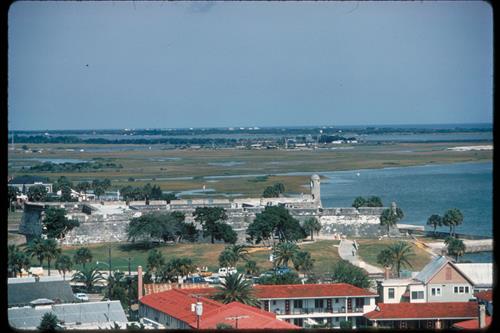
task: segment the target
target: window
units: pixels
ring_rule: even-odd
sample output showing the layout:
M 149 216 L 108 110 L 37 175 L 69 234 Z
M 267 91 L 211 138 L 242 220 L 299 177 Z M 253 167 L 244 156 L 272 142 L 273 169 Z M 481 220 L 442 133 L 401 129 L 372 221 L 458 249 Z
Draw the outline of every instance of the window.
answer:
M 272 303 L 272 305 L 276 305 L 276 300 L 273 300 Z
M 465 293 L 469 293 L 469 287 L 467 286 L 465 286 Z
M 303 301 L 301 300 L 294 300 L 293 303 L 293 307 L 296 308 L 302 308 L 303 306 Z
M 323 308 L 323 299 L 315 299 L 315 308 Z
M 454 293 L 458 293 L 458 288 L 456 285 L 454 288 Z
M 395 289 L 393 288 L 389 288 L 388 291 L 388 299 L 394 299 L 395 297 Z
M 439 287 L 435 288 L 431 288 L 431 295 L 434 296 L 441 296 L 441 288 Z
M 339 303 L 339 299 L 337 298 L 335 298 L 335 303 L 338 304 Z
M 413 291 L 411 294 L 411 298 L 414 299 L 423 299 L 424 297 L 424 292 L 422 291 Z
M 459 293 L 464 293 L 464 288 L 465 287 L 461 286 L 459 288 Z

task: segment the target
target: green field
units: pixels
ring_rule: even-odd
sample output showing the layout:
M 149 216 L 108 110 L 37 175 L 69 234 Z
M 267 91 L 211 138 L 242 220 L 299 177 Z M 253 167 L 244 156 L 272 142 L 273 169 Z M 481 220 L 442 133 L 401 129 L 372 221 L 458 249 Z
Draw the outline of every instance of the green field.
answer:
M 162 252 L 167 261 L 173 258 L 190 257 L 196 266 L 208 266 L 209 270 L 213 272 L 217 271 L 218 267 L 218 257 L 220 253 L 224 248 L 224 244 L 192 243 L 166 245 L 155 247 Z M 93 253 L 93 261 L 96 261 L 108 263 L 108 256 L 109 246 L 111 246 L 111 260 L 113 269 L 118 269 L 123 271 L 128 269 L 128 258 L 131 258 L 131 266 L 133 270 L 139 265 L 146 266 L 148 249 L 139 249 L 131 244 L 117 243 L 111 243 L 109 244 L 100 244 L 86 245 Z M 337 249 L 334 245 L 338 245 L 339 241 L 322 240 L 312 243 L 303 243 L 300 248 L 310 252 L 313 259 L 315 259 L 314 271 L 321 274 L 331 271 L 332 266 L 340 259 Z M 262 272 L 272 268 L 272 263 L 268 260 L 271 250 L 267 248 L 250 248 L 250 259 L 255 261 Z M 63 253 L 73 256 L 78 247 L 72 246 L 63 248 Z M 238 268 L 242 272 L 244 263 L 239 263 Z M 108 265 L 99 265 L 102 269 L 106 270 Z M 39 264 L 35 261 L 33 261 L 34 266 Z
M 105 158 L 124 167 L 120 169 L 107 169 L 94 171 L 57 173 L 45 172 L 29 173 L 46 177 L 54 180 L 63 175 L 74 181 L 91 180 L 97 178 L 110 178 L 115 189 L 128 185 L 141 186 L 149 182 L 159 184 L 164 191 L 175 191 L 201 189 L 204 185 L 215 190 L 215 196 L 225 193 L 238 193 L 248 196 L 258 196 L 268 186 L 278 182 L 285 183 L 286 193 L 299 193 L 308 191 L 309 175 L 277 175 L 283 173 L 296 172 L 315 173 L 323 171 L 329 171 L 406 166 L 439 163 L 449 163 L 479 161 L 491 161 L 493 151 L 470 151 L 460 152 L 447 150 L 447 148 L 461 145 L 465 143 L 399 143 L 397 144 L 372 144 L 342 145 L 343 149 L 327 150 L 265 150 L 211 149 L 195 150 L 177 149 L 163 150 L 153 145 L 151 150 L 131 151 L 110 151 L 87 152 L 88 149 L 99 147 L 113 148 L 118 146 L 122 148 L 126 145 L 28 144 L 30 149 L 43 149 L 42 153 L 26 153 L 20 150 L 9 151 L 9 175 L 13 176 L 28 173 L 15 167 L 32 165 L 35 161 L 25 159 L 42 158 L 54 158 L 90 160 L 94 158 Z M 202 178 L 208 176 L 253 175 L 257 174 L 272 175 L 266 179 L 255 177 L 240 177 L 210 180 Z M 161 178 L 195 177 L 187 180 Z M 479 142 L 474 144 L 491 144 L 491 142 Z M 130 183 L 129 178 L 137 180 Z
M 383 268 L 380 264 L 377 263 L 377 255 L 384 249 L 388 246 L 396 242 L 396 240 L 358 240 L 359 246 L 358 255 L 366 262 L 370 264 L 378 267 Z M 413 250 L 415 255 L 409 262 L 413 265 L 409 270 L 415 271 L 419 271 L 431 261 L 430 255 L 424 250 L 419 248 L 413 244 L 411 244 Z

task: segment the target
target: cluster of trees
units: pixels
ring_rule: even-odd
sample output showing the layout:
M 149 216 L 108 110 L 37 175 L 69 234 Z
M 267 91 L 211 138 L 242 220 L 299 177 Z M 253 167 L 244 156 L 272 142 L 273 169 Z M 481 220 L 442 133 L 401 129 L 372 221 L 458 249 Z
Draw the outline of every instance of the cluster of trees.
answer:
M 282 266 L 284 267 L 288 267 L 288 263 L 292 262 L 294 268 L 298 271 L 302 273 L 307 276 L 312 271 L 314 264 L 315 259 L 312 259 L 310 253 L 306 251 L 301 251 L 297 244 L 287 241 L 277 243 L 273 249 L 273 265 L 276 267 Z
M 225 209 L 220 207 L 197 207 L 193 213 L 194 219 L 202 225 L 203 235 L 205 237 L 209 236 L 213 245 L 214 240 L 222 240 L 226 243 L 234 244 L 237 240 L 237 235 L 233 228 L 225 222 L 228 218 Z
M 257 214 L 253 222 L 247 227 L 247 241 L 256 243 L 267 242 L 270 244 L 276 237 L 280 242 L 287 241 L 295 241 L 303 239 L 307 236 L 306 232 L 297 219 L 293 218 L 285 207 L 281 206 L 267 206 L 262 212 Z
M 283 183 L 275 183 L 274 185 L 266 187 L 262 195 L 265 198 L 269 198 L 278 197 L 283 193 L 285 192 L 285 188 Z
M 162 253 L 157 249 L 151 249 L 148 254 L 145 277 L 144 278 L 145 283 L 171 282 L 175 282 L 196 271 L 196 267 L 190 258 L 174 258 L 167 262 Z
M 436 228 L 438 227 L 445 226 L 449 227 L 449 237 L 457 235 L 455 231 L 458 225 L 462 224 L 464 219 L 463 215 L 459 209 L 454 208 L 446 211 L 443 216 L 437 215 L 439 214 L 434 214 L 429 217 L 427 221 L 427 225 L 433 226 L 434 230 L 434 235 L 436 235 Z
M 359 267 L 355 266 L 349 262 L 344 260 L 339 260 L 334 266 L 332 271 L 331 278 L 334 283 L 347 283 L 362 288 L 369 288 L 371 285 L 371 281 L 366 271 Z
M 117 164 L 113 162 L 93 161 L 89 162 L 79 162 L 75 163 L 71 162 L 58 163 L 46 162 L 38 164 L 32 166 L 27 170 L 37 172 L 83 172 L 94 171 L 102 169 L 119 169 L 123 167 L 121 164 Z
M 386 249 L 385 249 L 380 252 L 377 257 L 377 262 L 383 266 L 392 270 L 396 272 L 399 279 L 402 267 L 412 267 L 410 261 L 415 255 L 411 246 L 406 242 L 400 241 L 388 246 Z
M 121 194 L 125 200 L 146 200 L 149 204 L 149 200 L 165 200 L 169 203 L 171 200 L 175 200 L 177 199 L 174 193 L 168 193 L 164 194 L 159 186 L 155 184 L 151 186 L 148 182 L 144 187 L 140 187 L 126 186 L 120 189 Z
M 393 207 L 386 209 L 381 213 L 380 220 L 380 225 L 388 227 L 387 228 L 387 234 L 389 234 L 390 228 L 396 226 L 396 225 L 400 220 L 404 218 L 404 214 L 402 210 L 398 207 L 391 206 Z
M 383 204 L 381 200 L 378 196 L 371 196 L 364 198 L 366 197 L 363 197 L 359 196 L 355 198 L 353 202 L 352 207 L 354 207 L 357 209 L 360 207 L 383 207 Z
M 449 236 L 445 240 L 445 244 L 447 247 L 447 251 L 448 255 L 455 256 L 455 260 L 458 262 L 460 257 L 464 255 L 466 250 L 466 247 L 463 241 L 454 237 Z
M 127 227 L 127 231 L 128 239 L 134 242 L 138 240 L 143 241 L 149 245 L 152 245 L 155 240 L 160 240 L 165 242 L 172 241 L 176 243 L 185 240 L 192 242 L 196 241 L 198 237 L 198 232 L 193 223 L 185 223 L 185 214 L 178 212 L 167 213 L 161 212 L 152 212 L 132 219 Z

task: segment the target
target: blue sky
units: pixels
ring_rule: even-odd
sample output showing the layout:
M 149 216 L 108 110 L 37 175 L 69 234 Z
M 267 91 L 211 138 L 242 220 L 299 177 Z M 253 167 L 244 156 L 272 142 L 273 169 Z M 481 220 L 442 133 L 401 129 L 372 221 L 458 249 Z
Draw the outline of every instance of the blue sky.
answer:
M 335 125 L 466 123 L 492 122 L 492 86 L 493 74 L 492 11 L 488 3 L 477 1 L 451 2 L 261 2 L 35 2 L 21 1 L 13 4 L 9 12 L 9 63 L 8 98 L 10 127 L 14 129 L 158 128 L 189 127 Z

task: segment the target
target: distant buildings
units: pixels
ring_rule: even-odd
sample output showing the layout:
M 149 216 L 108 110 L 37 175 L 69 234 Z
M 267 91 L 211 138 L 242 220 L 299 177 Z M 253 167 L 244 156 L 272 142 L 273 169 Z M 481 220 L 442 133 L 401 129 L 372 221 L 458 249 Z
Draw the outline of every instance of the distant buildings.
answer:
M 16 187 L 21 193 L 27 193 L 30 187 L 37 186 L 41 185 L 45 187 L 48 193 L 53 193 L 53 187 L 51 183 L 46 183 L 45 178 L 36 176 L 19 176 L 9 180 L 8 186 Z
M 21 278 L 8 278 L 8 306 L 23 306 L 39 303 L 35 301 L 43 299 L 51 303 L 71 303 L 77 301 L 73 294 L 69 281 L 65 281 L 59 277 L 25 277 Z

